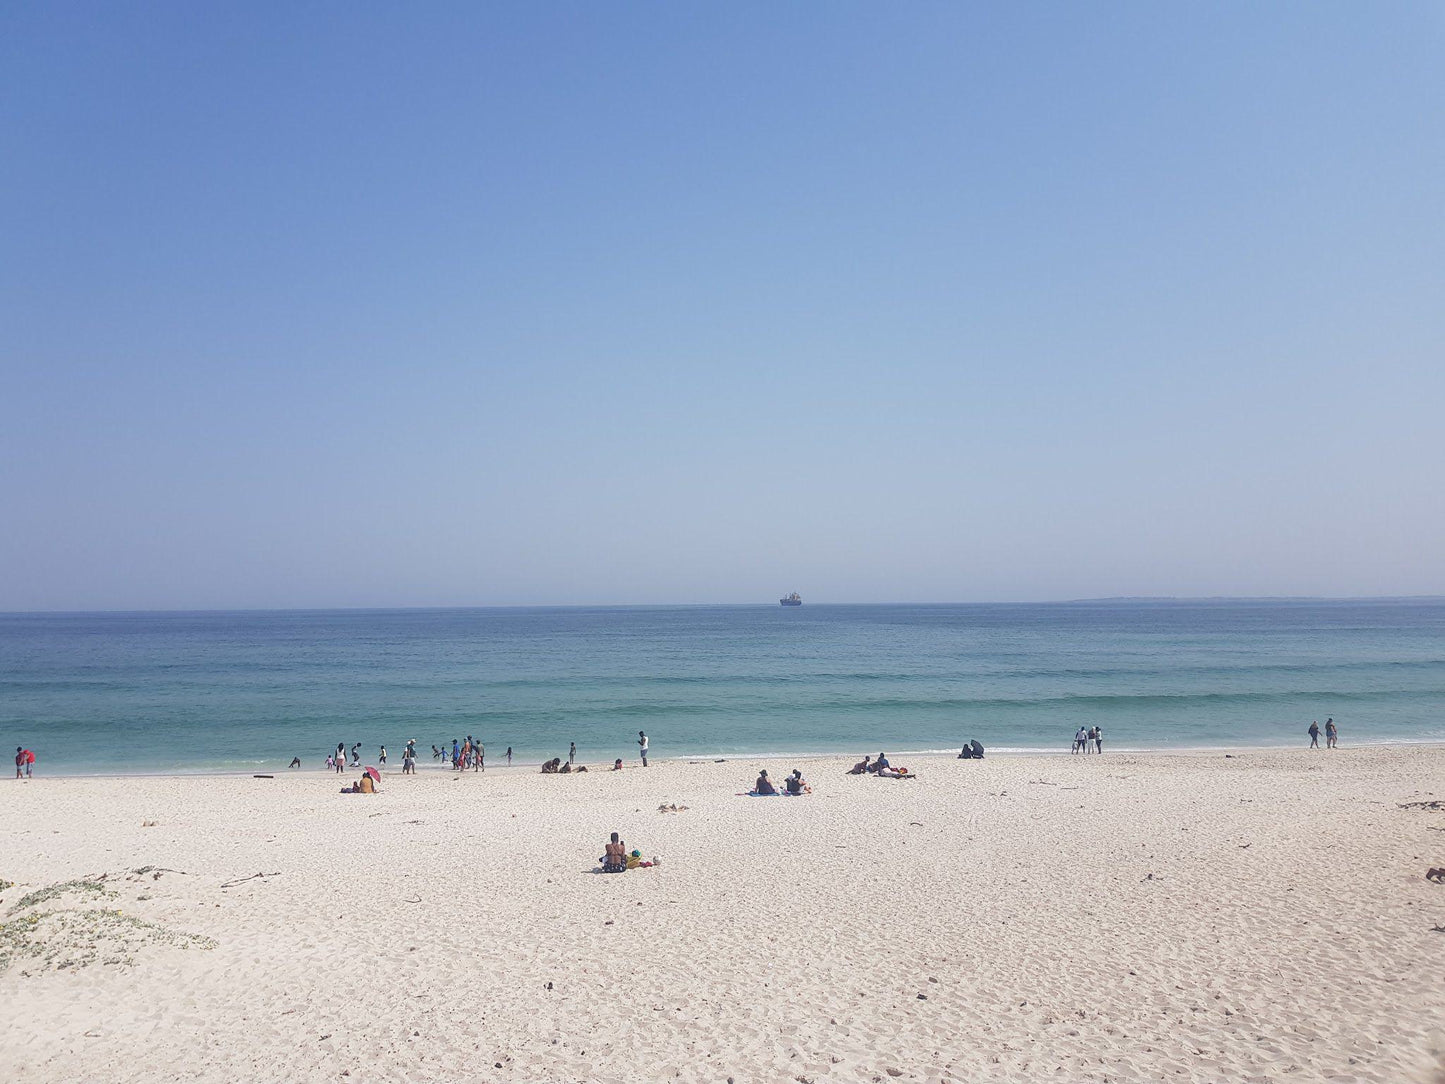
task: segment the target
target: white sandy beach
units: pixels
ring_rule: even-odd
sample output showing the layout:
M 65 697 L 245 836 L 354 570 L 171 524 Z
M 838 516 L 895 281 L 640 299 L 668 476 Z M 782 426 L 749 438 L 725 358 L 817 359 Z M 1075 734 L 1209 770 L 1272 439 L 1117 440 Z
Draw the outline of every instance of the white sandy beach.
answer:
M 798 761 L 815 789 L 805 800 L 743 798 L 759 762 L 682 763 L 545 778 L 529 769 L 386 776 L 378 796 L 340 796 L 336 776 L 314 772 L 253 777 L 43 778 L 0 786 L 4 836 L 0 899 L 0 1079 L 8 1081 L 1001 1081 L 1432 1081 L 1444 1078 L 1445 888 L 1423 878 L 1428 867 L 1445 865 L 1445 810 L 1399 806 L 1445 799 L 1445 748 L 1398 747 L 1309 752 L 913 759 L 918 781 L 844 777 L 844 759 Z M 663 865 L 608 877 L 591 873 L 610 829 Z M 25 903 L 27 893 L 104 874 L 105 879 Z M 769 762 L 776 778 L 795 763 Z

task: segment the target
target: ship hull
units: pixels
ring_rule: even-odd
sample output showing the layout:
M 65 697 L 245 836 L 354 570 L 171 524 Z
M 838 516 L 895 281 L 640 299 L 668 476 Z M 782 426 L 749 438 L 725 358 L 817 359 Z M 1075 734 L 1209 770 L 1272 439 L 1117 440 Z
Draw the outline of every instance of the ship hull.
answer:
M 801 606 L 802 604 L 801 600 L 785 599 L 780 599 L 780 605 L 785 606 Z

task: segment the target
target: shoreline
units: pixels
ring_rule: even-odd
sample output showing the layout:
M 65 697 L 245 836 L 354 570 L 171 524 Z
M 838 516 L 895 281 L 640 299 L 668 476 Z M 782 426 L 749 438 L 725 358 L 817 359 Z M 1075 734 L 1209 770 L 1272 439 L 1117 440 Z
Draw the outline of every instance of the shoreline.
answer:
M 364 759 L 360 765 L 348 766 L 345 773 L 336 773 L 333 769 L 304 765 L 299 770 L 283 766 L 268 768 L 263 761 L 251 767 L 211 767 L 122 770 L 109 769 L 37 772 L 33 779 L 89 779 L 246 778 L 258 775 L 310 777 L 319 774 L 342 775 L 370 766 L 382 767 Z M 1110 746 L 1106 753 L 1086 755 L 1152 757 L 1268 754 L 1311 751 L 1306 743 L 1274 745 L 1150 746 Z M 870 748 L 841 751 L 682 754 L 664 757 L 649 756 L 653 765 L 780 760 L 807 762 L 873 755 L 881 750 Z M 1330 751 L 1321 746 L 1320 753 L 1380 749 L 1445 749 L 1445 738 L 1413 738 L 1354 741 Z M 1045 758 L 1083 756 L 1064 749 L 1005 746 L 986 748 L 987 759 Z M 912 750 L 883 748 L 889 756 L 946 760 L 957 758 L 957 748 Z M 485 771 L 471 774 L 523 771 L 539 775 L 540 761 L 525 761 L 516 756 L 512 765 L 490 763 Z M 450 767 L 418 758 L 418 774 L 451 773 Z M 588 767 L 587 775 L 611 772 L 611 761 L 578 760 Z M 642 768 L 636 755 L 623 758 L 623 771 Z M 401 776 L 399 757 L 396 766 L 381 769 L 386 776 Z

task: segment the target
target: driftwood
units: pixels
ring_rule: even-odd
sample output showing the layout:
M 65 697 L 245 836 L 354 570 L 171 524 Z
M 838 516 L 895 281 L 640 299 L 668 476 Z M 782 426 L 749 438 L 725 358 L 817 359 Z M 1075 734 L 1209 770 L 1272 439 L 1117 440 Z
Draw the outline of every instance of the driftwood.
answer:
M 278 876 L 281 875 L 279 871 L 270 873 L 259 872 L 255 874 L 223 883 L 220 887 L 224 889 L 230 888 L 252 880 Z

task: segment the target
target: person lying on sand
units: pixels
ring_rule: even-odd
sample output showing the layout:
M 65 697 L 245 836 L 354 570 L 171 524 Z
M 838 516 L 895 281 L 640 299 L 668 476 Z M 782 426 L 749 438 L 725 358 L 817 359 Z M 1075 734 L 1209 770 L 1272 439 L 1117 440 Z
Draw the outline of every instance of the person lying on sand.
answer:
M 778 793 L 769 778 L 766 770 L 762 770 L 755 784 L 754 790 L 754 794 L 759 795 L 775 795 Z
M 627 853 L 625 845 L 619 838 L 619 834 L 615 831 L 610 834 L 610 841 L 605 845 L 604 854 L 601 860 L 603 873 L 614 873 L 625 872 L 627 868 Z
M 855 775 L 864 774 L 870 772 L 870 757 L 866 754 L 862 761 L 854 765 L 846 774 Z
M 878 771 L 877 776 L 880 778 L 917 778 L 905 767 L 900 767 L 896 769 L 888 767 Z

